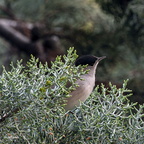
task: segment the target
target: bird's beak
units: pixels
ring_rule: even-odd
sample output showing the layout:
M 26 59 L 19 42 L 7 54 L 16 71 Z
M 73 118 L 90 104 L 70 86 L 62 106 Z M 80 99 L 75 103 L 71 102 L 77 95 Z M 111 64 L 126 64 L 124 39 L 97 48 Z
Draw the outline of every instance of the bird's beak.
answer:
M 106 58 L 106 56 L 101 56 L 103 57 L 96 57 L 97 59 L 95 63 L 96 66 L 101 60 L 102 60 Z
M 105 56 L 101 56 L 103 57 L 97 57 L 97 61 L 99 62 L 107 57 Z

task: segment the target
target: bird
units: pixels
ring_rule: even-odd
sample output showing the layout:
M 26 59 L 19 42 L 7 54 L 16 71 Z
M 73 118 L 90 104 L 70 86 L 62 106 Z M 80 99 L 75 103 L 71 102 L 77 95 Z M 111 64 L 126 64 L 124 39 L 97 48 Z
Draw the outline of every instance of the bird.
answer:
M 75 66 L 83 65 L 87 65 L 87 68 L 86 66 L 85 70 L 89 70 L 88 73 L 81 75 L 81 78 L 76 81 L 76 84 L 78 84 L 78 86 L 75 90 L 70 93 L 71 96 L 67 98 L 66 97 L 66 101 L 65 110 L 67 111 L 72 110 L 78 106 L 79 106 L 81 102 L 85 102 L 88 97 L 89 97 L 93 90 L 95 86 L 96 72 L 97 67 L 99 62 L 105 58 L 106 58 L 106 56 L 98 57 L 97 57 L 93 55 L 84 55 L 75 60 Z

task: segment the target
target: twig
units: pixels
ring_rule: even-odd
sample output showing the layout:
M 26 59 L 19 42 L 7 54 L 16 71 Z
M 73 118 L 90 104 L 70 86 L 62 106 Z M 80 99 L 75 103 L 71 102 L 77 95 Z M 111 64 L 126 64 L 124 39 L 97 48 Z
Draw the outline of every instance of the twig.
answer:
M 20 110 L 20 108 L 16 108 L 14 109 L 10 112 L 4 115 L 0 120 L 0 122 L 2 122 L 6 120 L 4 119 L 11 117 L 12 116 Z

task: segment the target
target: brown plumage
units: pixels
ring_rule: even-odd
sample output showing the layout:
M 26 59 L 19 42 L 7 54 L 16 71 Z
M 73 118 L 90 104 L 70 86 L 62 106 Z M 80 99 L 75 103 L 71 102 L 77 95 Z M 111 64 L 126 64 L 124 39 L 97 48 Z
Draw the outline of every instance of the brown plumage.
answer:
M 67 110 L 71 110 L 75 108 L 77 106 L 79 106 L 81 100 L 81 102 L 83 102 L 87 99 L 93 90 L 93 89 L 95 85 L 95 76 L 98 63 L 103 59 L 107 57 L 103 56 L 104 57 L 98 57 L 90 55 L 86 55 L 84 56 L 83 56 L 77 59 L 75 63 L 76 66 L 81 65 L 86 65 L 86 64 L 88 65 L 86 69 L 89 69 L 89 72 L 88 73 L 81 76 L 81 78 L 84 80 L 80 80 L 80 79 L 75 82 L 79 85 L 76 89 L 77 90 L 72 91 L 70 95 L 72 96 L 66 99 L 67 101 L 65 108 Z

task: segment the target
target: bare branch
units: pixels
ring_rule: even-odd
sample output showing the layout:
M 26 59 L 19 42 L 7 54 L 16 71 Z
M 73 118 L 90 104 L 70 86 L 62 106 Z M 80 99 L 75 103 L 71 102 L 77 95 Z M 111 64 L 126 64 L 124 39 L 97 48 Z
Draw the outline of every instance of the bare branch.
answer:
M 0 19 L 0 36 L 10 43 L 10 44 L 14 46 L 19 50 L 24 52 L 28 55 L 32 54 L 37 57 L 43 62 L 48 61 L 46 62 L 51 62 L 49 61 L 54 60 L 57 55 L 64 54 L 63 48 L 58 37 L 53 35 L 44 37 L 42 36 L 41 31 L 44 27 L 43 25 L 27 23 L 19 21 L 10 20 L 4 19 Z
M 30 39 L 29 39 L 18 31 L 11 27 L 12 26 L 16 26 L 16 23 L 13 21 L 8 21 L 3 19 L 1 20 L 0 21 L 0 36 L 1 36 L 8 41 L 13 45 L 17 47 L 23 51 L 24 51 L 30 54 L 33 53 L 34 53 L 34 47 L 35 47 L 33 43 L 31 43 Z

